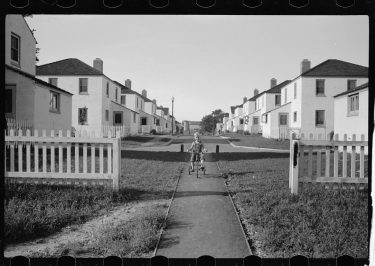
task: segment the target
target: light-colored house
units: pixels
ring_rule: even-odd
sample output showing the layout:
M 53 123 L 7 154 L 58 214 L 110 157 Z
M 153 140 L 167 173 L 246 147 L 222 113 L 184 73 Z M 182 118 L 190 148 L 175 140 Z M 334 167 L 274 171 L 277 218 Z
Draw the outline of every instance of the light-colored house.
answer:
M 37 67 L 36 72 L 38 77 L 45 81 L 58 86 L 68 91 L 73 94 L 72 105 L 72 125 L 77 131 L 86 130 L 90 132 L 94 131 L 98 133 L 103 131 L 106 126 L 130 126 L 135 134 L 133 125 L 138 124 L 139 112 L 134 106 L 129 106 L 121 103 L 121 88 L 119 84 L 107 77 L 103 72 L 103 61 L 97 57 L 93 62 L 93 67 L 75 58 L 70 58 L 43 65 Z
M 329 59 L 310 69 L 310 61 L 304 59 L 301 64 L 301 74 L 281 89 L 281 107 L 276 111 L 280 113 L 285 111 L 285 115 L 282 119 L 287 120 L 286 123 L 290 125 L 290 130 L 298 134 L 303 133 L 307 136 L 310 134 L 316 135 L 321 134 L 326 136 L 334 130 L 334 96 L 368 82 L 368 68 L 366 67 L 334 59 Z M 289 104 L 290 107 L 283 106 Z
M 339 94 L 334 96 L 334 133 L 339 135 L 339 139 L 342 140 L 344 139 L 344 134 L 347 134 L 347 140 L 350 141 L 352 140 L 352 135 L 355 134 L 356 136 L 356 141 L 361 140 L 361 135 L 364 134 L 365 136 L 365 140 L 368 141 L 369 108 L 369 90 L 368 83 L 366 83 L 361 85 L 343 92 Z
M 50 130 L 54 130 L 57 134 L 59 129 L 65 131 L 71 129 L 72 94 L 68 91 L 64 90 L 57 86 L 46 82 L 35 77 L 36 49 L 36 41 L 27 23 L 22 15 L 7 15 L 5 29 L 5 117 L 17 121 L 28 121 L 31 125 L 30 129 L 47 130 L 48 135 Z
M 259 92 L 256 88 L 254 91 L 253 97 L 252 97 L 246 101 L 243 105 L 243 111 L 244 127 L 244 131 L 248 132 L 252 134 L 257 134 L 262 132 L 262 129 L 260 123 L 260 109 L 259 104 L 257 100 L 259 96 Z

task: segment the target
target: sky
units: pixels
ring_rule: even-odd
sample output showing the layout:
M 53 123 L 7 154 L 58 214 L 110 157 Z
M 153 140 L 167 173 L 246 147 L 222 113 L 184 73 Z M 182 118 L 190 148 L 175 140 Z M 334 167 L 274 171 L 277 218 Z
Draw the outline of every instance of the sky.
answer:
M 104 63 L 103 71 L 106 76 L 121 83 L 128 79 L 132 80 L 132 89 L 140 93 L 143 89 L 147 90 L 148 98 L 156 99 L 158 106 L 172 107 L 172 97 L 174 97 L 174 115 L 177 121 L 189 120 L 198 121 L 216 109 L 221 109 L 225 112 L 230 112 L 230 106 L 241 104 L 244 97 L 250 98 L 253 94 L 253 90 L 257 88 L 261 92 L 270 88 L 270 78 L 276 78 L 278 83 L 297 77 L 300 73 L 300 64 L 303 59 L 310 59 L 311 68 L 328 59 L 337 59 L 368 67 L 369 33 L 368 16 L 260 16 L 156 15 L 35 15 L 26 19 L 37 40 L 37 47 L 40 48 L 38 66 L 67 58 L 77 58 L 92 66 L 94 58 L 101 58 Z

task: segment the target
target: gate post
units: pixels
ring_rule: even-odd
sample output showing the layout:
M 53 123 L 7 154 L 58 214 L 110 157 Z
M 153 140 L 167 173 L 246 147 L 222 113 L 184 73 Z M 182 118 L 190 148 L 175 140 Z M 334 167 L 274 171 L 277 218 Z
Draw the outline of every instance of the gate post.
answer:
M 216 153 L 219 153 L 219 145 L 216 145 Z
M 289 179 L 289 188 L 291 189 L 291 193 L 294 194 L 298 194 L 298 189 L 299 161 L 299 140 L 295 140 L 293 135 L 291 135 L 292 140 L 291 138 L 290 156 L 290 160 Z
M 180 146 L 180 152 L 184 152 L 184 145 L 182 143 Z
M 118 192 L 119 190 L 119 185 L 121 173 L 121 140 L 120 133 L 118 130 L 116 133 L 116 136 L 113 142 L 113 175 L 112 179 L 113 189 L 114 192 Z

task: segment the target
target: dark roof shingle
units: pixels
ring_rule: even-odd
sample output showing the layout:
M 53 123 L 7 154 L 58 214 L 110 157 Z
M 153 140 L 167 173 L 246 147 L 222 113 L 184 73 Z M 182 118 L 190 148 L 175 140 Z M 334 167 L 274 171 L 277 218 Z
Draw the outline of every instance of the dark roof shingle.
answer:
M 74 75 L 104 75 L 103 73 L 81 61 L 75 58 L 70 58 L 62 60 L 46 64 L 40 66 L 36 66 L 36 75 L 56 75 L 67 76 Z
M 368 68 L 363 66 L 343 61 L 335 59 L 329 59 L 301 74 L 302 77 L 321 77 L 319 76 L 326 77 L 368 77 Z

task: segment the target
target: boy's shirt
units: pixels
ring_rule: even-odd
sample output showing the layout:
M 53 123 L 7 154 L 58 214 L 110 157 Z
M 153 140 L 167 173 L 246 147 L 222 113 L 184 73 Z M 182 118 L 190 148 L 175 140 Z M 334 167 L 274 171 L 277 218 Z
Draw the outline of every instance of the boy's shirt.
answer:
M 192 151 L 195 153 L 201 153 L 203 151 L 204 147 L 202 142 L 198 141 L 199 142 L 194 141 L 191 146 Z

